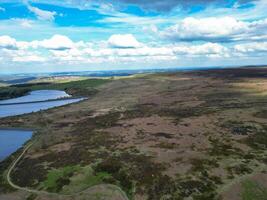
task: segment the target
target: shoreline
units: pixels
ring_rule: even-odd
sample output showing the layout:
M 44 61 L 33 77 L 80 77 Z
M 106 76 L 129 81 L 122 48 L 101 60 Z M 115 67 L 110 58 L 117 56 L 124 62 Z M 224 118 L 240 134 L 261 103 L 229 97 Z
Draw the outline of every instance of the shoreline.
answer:
M 81 99 L 81 101 L 87 98 L 79 97 L 72 97 L 68 98 L 68 97 L 66 98 L 62 98 L 54 99 L 39 101 L 22 102 L 14 103 L 7 103 L 1 104 L 0 102 L 0 106 L 16 105 L 27 104 L 41 103 L 50 102 L 62 101 L 67 100 L 76 100 Z
M 24 145 L 32 141 L 35 135 L 35 134 L 38 130 L 38 129 L 27 127 L 19 127 L 13 126 L 15 127 L 4 125 L 4 124 L 2 125 L 1 123 L 0 127 L 0 131 L 11 131 L 26 132 L 30 132 L 31 134 L 31 138 L 28 140 L 20 147 L 12 153 L 4 158 L 4 159 L 0 160 L 0 163 L 11 156 L 12 154 L 17 152 L 21 147 L 24 148 Z M 0 104 L 0 108 L 2 106 L 15 105 L 19 105 L 30 104 L 39 103 L 54 102 L 58 102 L 68 100 L 77 100 L 77 102 L 72 102 L 75 103 L 80 102 L 85 100 L 89 98 L 80 97 L 78 98 L 72 97 L 68 97 L 66 98 L 62 98 L 47 100 L 43 101 L 27 102 L 16 103 L 4 104 Z M 32 112 L 30 113 L 26 113 L 19 115 L 15 115 L 3 117 L 0 117 L 0 119 L 4 118 L 20 116 L 24 116 L 32 113 Z M 46 109 L 45 110 L 49 110 L 55 108 L 65 106 L 73 103 L 69 103 L 67 104 Z M 33 112 L 36 113 L 37 113 L 44 110 L 38 110 L 40 111 Z
M 0 127 L 0 131 L 6 131 L 4 130 L 10 131 L 14 130 L 15 131 L 31 131 L 33 134 L 35 130 L 28 128 L 21 128 L 17 127 L 19 128 L 13 127 Z

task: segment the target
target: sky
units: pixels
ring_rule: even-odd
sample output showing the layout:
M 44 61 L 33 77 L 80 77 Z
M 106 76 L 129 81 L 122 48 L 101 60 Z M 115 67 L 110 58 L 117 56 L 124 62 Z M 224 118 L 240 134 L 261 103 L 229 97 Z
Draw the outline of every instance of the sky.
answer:
M 131 69 L 206 67 L 211 66 L 227 66 L 258 65 L 267 64 L 267 0 L 171 0 L 165 1 L 159 0 L 19 0 L 0 0 L 0 74 L 75 71 Z

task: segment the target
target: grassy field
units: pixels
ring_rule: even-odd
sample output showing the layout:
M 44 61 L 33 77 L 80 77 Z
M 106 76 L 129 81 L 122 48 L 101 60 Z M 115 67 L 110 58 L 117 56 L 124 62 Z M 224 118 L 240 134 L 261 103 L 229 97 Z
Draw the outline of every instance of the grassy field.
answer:
M 55 169 L 52 170 L 48 172 L 46 179 L 41 183 L 39 187 L 42 189 L 52 192 L 56 192 L 66 194 L 71 194 L 75 193 L 80 192 L 89 187 L 92 186 L 103 183 L 108 179 L 111 178 L 111 175 L 107 173 L 102 172 L 98 173 L 95 173 L 91 166 L 87 166 L 83 167 L 77 165 L 75 166 L 67 166 L 63 168 Z
M 59 76 L 57 77 L 44 77 L 38 78 L 28 82 L 29 83 L 45 83 L 43 82 L 48 83 L 64 83 L 78 81 L 90 79 L 88 77 L 74 76 Z
M 267 97 L 266 93 L 267 85 L 267 68 L 245 68 L 239 69 L 218 70 L 155 74 L 114 80 L 85 80 L 66 83 L 22 86 L 21 88 L 41 89 L 62 89 L 72 92 L 76 95 L 91 95 L 90 99 L 79 103 L 23 116 L 0 119 L 0 126 L 29 127 L 37 129 L 35 136 L 35 143 L 18 165 L 12 175 L 12 180 L 20 186 L 64 194 L 70 194 L 88 188 L 90 196 L 97 196 L 104 199 L 117 199 L 110 192 L 108 196 L 102 195 L 109 189 L 102 184 L 112 184 L 122 189 L 130 199 L 153 200 L 171 199 L 216 200 L 246 200 L 251 199 L 260 200 L 264 198 L 267 185 L 266 161 L 267 151 L 267 119 L 266 115 Z M 60 197 L 48 197 L 49 200 L 60 199 Z M 5 195 L 16 196 L 6 190 Z M 77 195 L 70 198 L 80 200 Z M 96 189 L 89 189 L 93 186 L 100 186 Z M 42 195 L 34 198 L 41 199 Z M 91 93 L 92 89 L 98 92 Z

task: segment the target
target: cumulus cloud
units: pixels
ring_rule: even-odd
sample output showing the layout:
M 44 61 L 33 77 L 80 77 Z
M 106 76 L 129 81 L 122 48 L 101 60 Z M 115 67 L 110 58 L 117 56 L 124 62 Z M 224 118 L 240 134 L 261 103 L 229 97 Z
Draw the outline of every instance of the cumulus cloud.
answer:
M 0 36 L 0 50 L 1 48 L 4 49 L 16 49 L 18 48 L 17 43 L 17 41 L 13 38 L 9 37 L 11 36 L 3 35 L 5 36 Z
M 136 38 L 131 34 L 113 34 L 108 40 L 109 47 L 110 46 L 114 48 L 137 48 L 142 46 L 142 44 L 136 40 Z
M 13 62 L 21 63 L 22 62 L 42 62 L 46 61 L 46 58 L 40 55 L 41 53 L 37 51 L 38 52 L 32 51 L 30 51 L 26 49 L 21 49 L 17 48 L 19 49 L 0 49 L 0 59 L 5 61 L 6 63 Z
M 267 19 L 263 20 L 250 22 L 246 22 L 240 21 L 232 17 L 227 17 L 215 18 L 215 17 L 196 19 L 198 18 L 189 17 L 180 21 L 176 24 L 169 27 L 160 34 L 164 37 L 170 39 L 174 41 L 199 41 L 222 42 L 230 42 L 248 40 L 257 40 L 266 39 L 267 29 Z
M 129 60 L 133 59 L 140 60 L 150 58 L 152 62 L 152 60 L 157 60 L 162 58 L 172 57 L 172 58 L 181 56 L 196 57 L 198 56 L 207 57 L 215 56 L 220 57 L 228 57 L 229 52 L 228 48 L 225 47 L 219 44 L 213 43 L 205 43 L 207 44 L 195 45 L 182 45 L 162 46 L 154 47 L 142 45 L 144 46 L 137 48 L 98 48 L 100 47 L 94 48 L 87 48 L 77 49 L 79 48 L 64 50 L 66 51 L 52 51 L 53 55 L 58 59 L 65 60 L 81 60 L 90 58 L 106 60 L 110 59 L 123 60 Z
M 129 38 L 133 39 L 135 37 L 132 35 L 126 40 L 116 40 L 120 37 L 114 39 L 114 34 L 108 41 L 104 42 L 110 45 L 103 45 L 97 42 L 93 43 L 88 43 L 83 41 L 75 42 L 63 35 L 55 35 L 48 39 L 32 41 L 19 41 L 9 36 L 0 36 L 0 59 L 12 62 L 47 62 L 48 60 L 55 63 L 65 64 L 76 63 L 87 63 L 130 62 L 151 62 L 175 60 L 198 58 L 214 59 L 221 58 L 229 58 L 239 56 L 255 56 L 259 54 L 267 52 L 267 42 L 254 42 L 230 46 L 217 43 L 208 42 L 201 44 L 191 44 L 187 43 L 179 44 L 168 44 L 162 45 L 156 44 L 152 45 L 146 44 L 141 44 L 136 40 L 129 45 Z M 127 43 L 117 43 L 115 42 L 127 41 Z M 111 46 L 110 41 L 113 42 Z
M 77 47 L 85 47 L 89 45 L 82 41 L 76 42 L 76 43 L 71 40 L 71 39 L 64 35 L 55 34 L 51 38 L 42 40 L 35 40 L 30 42 L 24 41 L 17 41 L 16 39 L 6 35 L 2 36 L 0 36 L 0 49 L 7 49 L 12 50 L 23 49 L 27 49 L 31 48 L 35 49 L 42 48 L 49 50 L 59 51 L 63 51 L 69 49 L 73 49 Z
M 39 41 L 35 41 L 31 42 L 31 46 L 35 48 L 41 47 L 52 50 L 59 50 L 57 51 L 63 50 L 70 49 L 74 47 L 75 45 L 73 41 L 66 36 L 57 34 L 57 35 L 52 36 L 50 39 L 47 39 Z

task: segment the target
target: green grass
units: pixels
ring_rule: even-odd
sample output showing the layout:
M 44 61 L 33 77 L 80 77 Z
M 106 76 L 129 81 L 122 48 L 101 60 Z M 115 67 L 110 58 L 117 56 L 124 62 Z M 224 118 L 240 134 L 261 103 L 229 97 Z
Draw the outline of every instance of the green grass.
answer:
M 250 180 L 247 180 L 242 183 L 242 200 L 266 200 L 267 196 L 267 189 L 255 182 Z
M 71 194 L 77 192 L 79 192 L 87 188 L 98 184 L 103 183 L 104 180 L 109 178 L 112 176 L 111 175 L 105 172 L 103 172 L 95 173 L 93 169 L 89 166 L 82 167 L 78 165 L 74 165 L 76 166 L 67 166 L 63 168 L 55 169 L 49 171 L 47 175 L 47 177 L 45 181 L 41 183 L 40 188 L 44 189 L 50 192 L 57 192 L 67 194 Z
M 79 170 L 79 166 L 68 166 L 66 167 L 52 170 L 48 172 L 46 180 L 42 183 L 42 188 L 43 188 L 51 192 L 59 192 L 65 184 L 69 184 L 70 180 L 69 179 L 74 173 L 75 172 Z
M 74 176 L 70 178 L 70 183 L 63 188 L 62 192 L 65 193 L 70 194 L 79 191 L 81 191 L 89 187 L 100 184 L 104 182 L 104 180 L 111 178 L 111 175 L 105 172 L 103 172 L 95 173 L 91 166 L 88 166 L 80 168 Z
M 62 90 L 69 89 L 76 89 L 74 88 L 81 89 L 88 89 L 97 87 L 105 83 L 109 82 L 109 80 L 107 79 L 89 79 L 85 80 L 75 81 L 63 83 L 48 84 L 46 85 L 34 85 L 30 87 L 35 90 L 38 89 L 58 89 Z M 26 85 L 27 87 L 27 84 Z
M 89 77 L 84 77 L 80 76 L 78 77 L 46 77 L 38 78 L 34 80 L 27 82 L 28 83 L 45 83 L 43 82 L 48 83 L 65 83 L 69 82 L 78 81 L 90 79 Z

